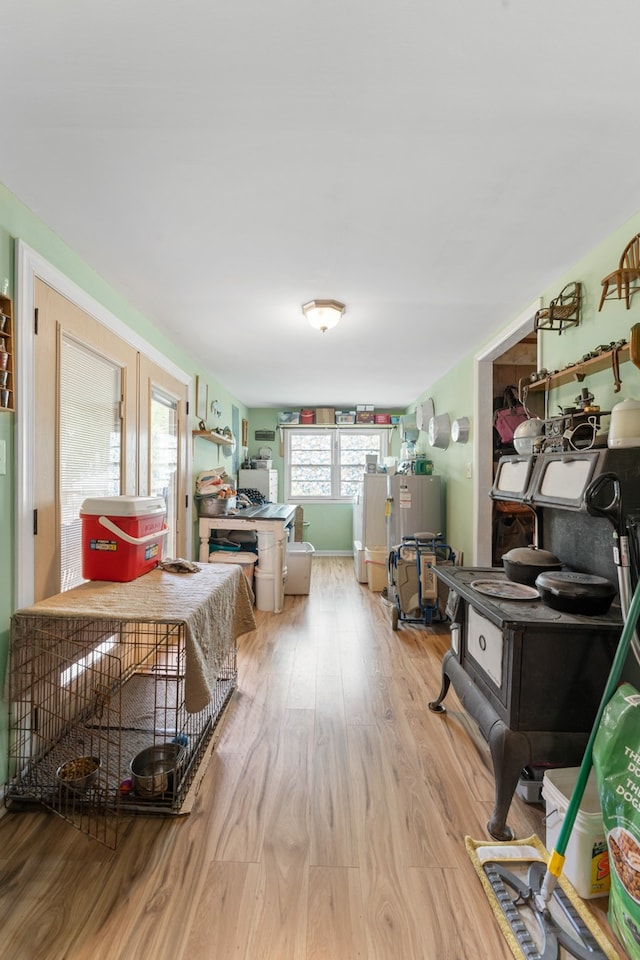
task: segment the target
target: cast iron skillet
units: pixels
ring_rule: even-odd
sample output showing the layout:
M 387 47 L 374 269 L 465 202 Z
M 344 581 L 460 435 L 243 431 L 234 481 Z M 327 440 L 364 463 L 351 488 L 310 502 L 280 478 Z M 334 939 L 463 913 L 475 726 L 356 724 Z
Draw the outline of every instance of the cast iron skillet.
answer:
M 616 594 L 616 589 L 613 583 L 599 576 L 562 571 L 546 571 L 539 574 L 534 582 L 543 602 L 552 608 L 568 613 L 592 616 L 603 615 L 608 611 Z

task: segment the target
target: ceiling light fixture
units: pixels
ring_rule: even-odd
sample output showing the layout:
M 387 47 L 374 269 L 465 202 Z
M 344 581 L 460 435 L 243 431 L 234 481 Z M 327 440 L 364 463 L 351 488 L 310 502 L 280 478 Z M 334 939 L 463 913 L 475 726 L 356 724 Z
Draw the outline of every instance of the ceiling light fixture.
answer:
M 316 299 L 302 305 L 302 310 L 311 325 L 315 328 L 323 332 L 336 326 L 345 310 L 345 305 L 337 300 L 327 299 Z

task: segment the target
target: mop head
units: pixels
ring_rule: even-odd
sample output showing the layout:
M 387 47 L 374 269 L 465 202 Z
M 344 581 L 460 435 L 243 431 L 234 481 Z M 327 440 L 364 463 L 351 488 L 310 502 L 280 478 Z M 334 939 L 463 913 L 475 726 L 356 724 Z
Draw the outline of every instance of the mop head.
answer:
M 541 955 L 548 956 L 549 942 L 559 936 L 555 957 L 559 960 L 565 960 L 581 955 L 571 951 L 570 942 L 574 940 L 589 945 L 589 955 L 596 960 L 619 960 L 619 955 L 608 941 L 591 913 L 564 875 L 559 877 L 548 907 L 547 923 L 543 923 L 539 914 L 531 904 L 518 897 L 515 891 L 502 883 L 491 866 L 486 869 L 484 865 L 495 865 L 504 869 L 524 887 L 528 887 L 529 872 L 531 868 L 539 875 L 540 883 L 545 874 L 549 853 L 536 835 L 525 839 L 507 842 L 465 839 L 467 851 L 482 884 L 500 928 L 516 960 L 537 960 Z M 534 888 L 539 891 L 539 882 Z

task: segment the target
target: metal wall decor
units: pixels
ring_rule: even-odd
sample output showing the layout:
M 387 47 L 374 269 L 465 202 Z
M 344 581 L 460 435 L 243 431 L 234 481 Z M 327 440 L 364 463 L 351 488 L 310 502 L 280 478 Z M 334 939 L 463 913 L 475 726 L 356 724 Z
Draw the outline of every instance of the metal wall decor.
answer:
M 430 445 L 444 450 L 448 447 L 451 435 L 451 429 L 449 413 L 430 417 L 428 429 L 428 440 Z
M 551 300 L 549 306 L 538 310 L 535 315 L 534 322 L 534 331 L 556 331 L 560 334 L 568 327 L 577 326 L 580 321 L 581 293 L 581 283 L 575 281 L 567 284 L 556 297 Z
M 453 442 L 463 444 L 468 442 L 470 431 L 470 422 L 468 417 L 461 417 L 454 420 L 451 426 L 451 438 Z

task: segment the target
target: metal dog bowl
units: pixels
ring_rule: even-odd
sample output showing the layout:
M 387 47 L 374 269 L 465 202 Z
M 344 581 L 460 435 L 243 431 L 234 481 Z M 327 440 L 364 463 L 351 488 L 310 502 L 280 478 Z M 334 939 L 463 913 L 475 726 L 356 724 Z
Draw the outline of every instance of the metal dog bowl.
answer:
M 56 770 L 56 778 L 64 787 L 77 791 L 87 790 L 91 785 L 97 781 L 101 762 L 99 758 L 90 756 L 84 756 L 67 761 Z
M 174 776 L 183 760 L 185 752 L 183 747 L 175 743 L 163 743 L 144 749 L 133 758 L 130 764 L 130 768 L 133 790 L 138 796 L 150 798 L 157 797 L 173 790 Z

